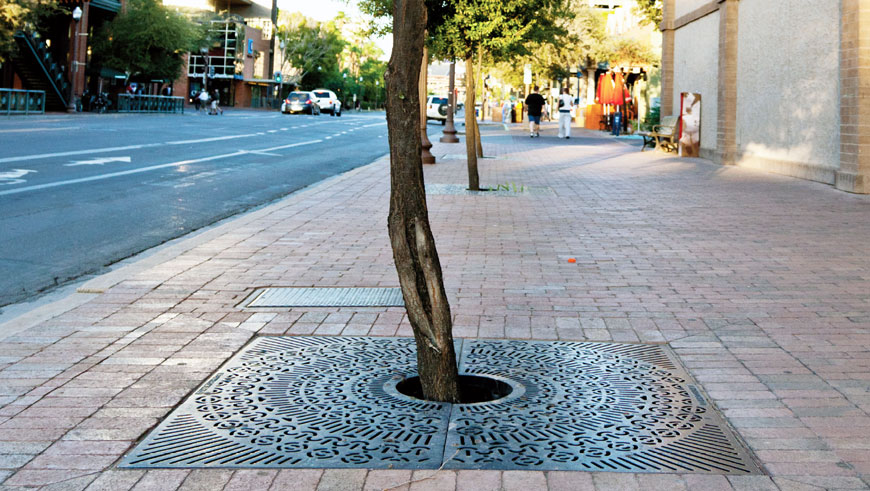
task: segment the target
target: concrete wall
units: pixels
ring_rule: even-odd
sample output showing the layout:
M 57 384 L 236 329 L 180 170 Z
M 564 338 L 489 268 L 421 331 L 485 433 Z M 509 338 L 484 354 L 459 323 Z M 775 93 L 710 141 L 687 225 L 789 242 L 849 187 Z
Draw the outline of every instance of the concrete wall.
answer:
M 825 182 L 833 183 L 834 171 L 839 165 L 839 46 L 840 0 L 742 0 L 739 5 L 737 120 L 737 146 L 742 156 L 740 164 Z M 703 100 L 705 112 L 709 106 L 706 95 Z M 708 53 L 708 47 L 697 50 Z
M 682 16 L 710 3 L 712 0 L 677 0 L 675 3 L 675 14 L 674 18 L 678 19 Z
M 702 155 L 706 157 L 716 149 L 717 139 L 718 58 L 719 42 L 719 13 L 715 12 L 677 30 L 675 34 L 674 66 L 674 97 L 672 114 L 679 115 L 680 107 L 680 92 L 700 93 L 702 97 L 701 141 Z M 676 3 L 681 6 L 682 1 Z

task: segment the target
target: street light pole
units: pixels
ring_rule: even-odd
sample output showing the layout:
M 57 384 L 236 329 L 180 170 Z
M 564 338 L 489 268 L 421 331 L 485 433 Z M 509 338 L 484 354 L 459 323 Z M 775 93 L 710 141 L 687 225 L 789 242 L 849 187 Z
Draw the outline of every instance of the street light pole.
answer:
M 71 71 L 71 91 L 70 98 L 67 110 L 73 112 L 77 111 L 76 100 L 77 93 L 81 92 L 78 82 L 79 78 L 78 71 L 78 66 L 80 63 L 78 59 L 78 47 L 80 35 L 80 23 L 83 13 L 82 9 L 77 5 L 72 12 L 72 18 L 74 22 L 72 45 L 72 60 L 70 65 Z
M 460 141 L 456 136 L 457 132 L 454 123 L 454 115 L 456 102 L 455 99 L 455 62 L 451 61 L 449 68 L 449 84 L 448 107 L 448 112 L 443 135 L 440 139 L 441 142 L 446 143 L 457 143 Z

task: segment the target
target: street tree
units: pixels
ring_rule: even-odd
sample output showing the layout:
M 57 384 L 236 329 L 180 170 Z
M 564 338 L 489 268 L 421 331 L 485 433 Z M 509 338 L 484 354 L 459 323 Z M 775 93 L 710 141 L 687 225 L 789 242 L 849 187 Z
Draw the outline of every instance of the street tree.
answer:
M 58 5 L 56 0 L 1 0 L 0 5 L 0 64 L 6 61 L 16 48 L 14 34 L 19 31 L 27 29 L 38 30 L 39 25 L 50 16 L 66 11 Z
M 633 10 L 648 22 L 659 28 L 662 21 L 662 0 L 636 0 L 636 4 Z
M 206 26 L 199 25 L 184 15 L 170 9 L 155 0 L 127 0 L 126 9 L 96 34 L 92 44 L 94 65 L 113 68 L 125 72 L 129 81 L 131 78 L 175 80 L 179 75 L 184 64 L 183 55 L 196 50 L 206 37 Z
M 346 44 L 335 22 L 319 22 L 306 17 L 299 13 L 281 14 L 277 31 L 279 46 L 283 45 L 281 70 L 285 81 L 290 84 L 312 86 L 323 86 L 327 80 L 336 78 L 339 73 L 339 56 Z
M 438 9 L 440 19 L 430 24 L 432 53 L 439 59 L 460 59 L 465 61 L 466 113 L 466 146 L 469 190 L 480 190 L 477 160 L 477 141 L 479 137 L 474 113 L 475 105 L 475 74 L 473 58 L 477 55 L 480 60 L 484 51 L 493 62 L 512 59 L 529 54 L 529 46 L 557 42 L 565 32 L 561 24 L 564 19 L 570 19 L 572 15 L 567 0 L 454 0 L 450 1 L 443 0 Z
M 419 82 L 427 13 L 423 0 L 395 0 L 393 7 L 393 48 L 386 75 L 387 92 L 386 101 L 390 153 L 391 187 L 388 227 L 394 259 L 408 315 L 413 331 L 417 349 L 418 372 L 424 396 L 432 401 L 460 402 L 458 370 L 453 342 L 451 314 L 444 287 L 441 267 L 430 226 L 426 203 L 421 154 L 421 132 Z

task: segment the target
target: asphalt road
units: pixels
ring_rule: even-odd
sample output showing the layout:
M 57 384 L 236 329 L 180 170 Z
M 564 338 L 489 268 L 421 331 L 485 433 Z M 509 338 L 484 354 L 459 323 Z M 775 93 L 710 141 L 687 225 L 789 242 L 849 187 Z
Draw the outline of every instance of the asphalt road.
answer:
M 383 113 L 346 113 L 341 117 L 297 115 L 282 115 L 276 112 L 228 111 L 222 116 L 189 113 L 184 115 L 66 115 L 0 118 L 0 307 L 27 299 L 38 293 L 103 270 L 107 265 L 235 214 L 279 198 L 308 185 L 372 161 L 388 152 L 386 120 Z M 433 135 L 440 132 L 441 126 L 433 123 L 429 129 Z

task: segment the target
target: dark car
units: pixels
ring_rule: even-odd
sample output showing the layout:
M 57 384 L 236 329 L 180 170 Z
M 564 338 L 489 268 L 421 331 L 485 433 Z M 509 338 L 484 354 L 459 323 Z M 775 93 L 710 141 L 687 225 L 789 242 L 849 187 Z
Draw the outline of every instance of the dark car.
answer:
M 281 112 L 286 114 L 301 113 L 308 113 L 314 115 L 320 115 L 320 108 L 317 102 L 317 100 L 311 92 L 303 91 L 295 91 L 290 93 L 281 106 Z

